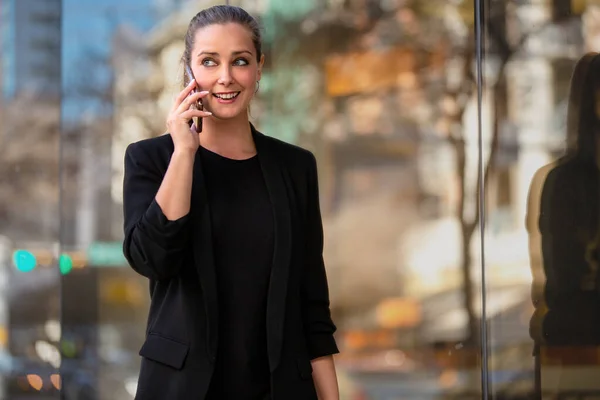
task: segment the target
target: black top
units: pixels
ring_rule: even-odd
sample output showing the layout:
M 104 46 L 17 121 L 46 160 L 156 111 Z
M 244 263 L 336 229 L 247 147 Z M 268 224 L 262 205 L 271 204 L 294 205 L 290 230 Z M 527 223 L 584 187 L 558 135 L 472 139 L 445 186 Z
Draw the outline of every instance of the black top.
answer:
M 210 210 L 214 253 L 216 268 L 219 309 L 219 341 L 216 366 L 207 399 L 261 400 L 269 395 L 270 377 L 267 350 L 266 325 L 266 314 L 267 294 L 272 261 L 274 233 L 272 208 L 257 156 L 244 160 L 234 160 L 223 157 L 201 147 L 201 157 Z

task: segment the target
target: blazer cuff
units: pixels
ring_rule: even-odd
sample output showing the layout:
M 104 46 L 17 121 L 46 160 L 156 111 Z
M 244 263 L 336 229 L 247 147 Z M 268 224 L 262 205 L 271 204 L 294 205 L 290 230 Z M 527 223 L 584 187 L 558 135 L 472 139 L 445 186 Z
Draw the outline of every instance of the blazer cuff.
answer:
M 146 234 L 154 240 L 159 243 L 167 245 L 176 242 L 179 238 L 179 235 L 182 231 L 189 218 L 190 213 L 176 220 L 171 221 L 166 217 L 156 200 L 154 198 L 143 216 L 146 223 Z
M 309 355 L 311 360 L 320 357 L 327 356 L 339 353 L 339 350 L 336 343 L 335 339 L 333 335 L 328 333 L 312 334 L 308 340 L 309 351 Z

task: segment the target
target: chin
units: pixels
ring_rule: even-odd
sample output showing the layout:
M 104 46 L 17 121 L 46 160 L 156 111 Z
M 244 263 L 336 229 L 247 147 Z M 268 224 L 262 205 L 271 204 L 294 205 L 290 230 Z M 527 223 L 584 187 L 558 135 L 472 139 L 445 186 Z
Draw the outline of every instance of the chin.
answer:
M 212 113 L 213 111 L 213 117 L 219 120 L 225 121 L 229 120 L 233 120 L 239 118 L 244 115 L 247 114 L 247 109 L 243 109 L 239 110 L 226 110 L 222 111 L 216 110 L 211 110 Z

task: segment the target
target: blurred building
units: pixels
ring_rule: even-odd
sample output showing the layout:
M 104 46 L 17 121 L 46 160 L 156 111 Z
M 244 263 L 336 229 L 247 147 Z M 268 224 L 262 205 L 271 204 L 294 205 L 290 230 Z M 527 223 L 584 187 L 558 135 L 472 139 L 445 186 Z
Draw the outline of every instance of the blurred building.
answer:
M 2 84 L 4 97 L 10 98 L 20 92 L 42 93 L 51 96 L 57 96 L 60 92 L 60 79 L 61 75 L 60 66 L 61 51 L 60 50 L 61 32 L 60 28 L 61 0 L 47 0 L 42 2 L 34 0 L 3 0 L 0 4 L 0 43 L 2 50 Z

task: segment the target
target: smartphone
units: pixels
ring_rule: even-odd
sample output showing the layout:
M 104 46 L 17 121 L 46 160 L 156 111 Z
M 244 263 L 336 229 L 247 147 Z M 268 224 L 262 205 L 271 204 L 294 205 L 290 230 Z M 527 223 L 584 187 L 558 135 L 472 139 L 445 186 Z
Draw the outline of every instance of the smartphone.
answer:
M 192 118 L 189 122 L 190 127 L 195 124 L 197 132 L 202 132 L 202 118 Z M 196 80 L 192 72 L 190 67 L 186 64 L 185 69 L 188 80 L 188 85 L 192 80 Z M 200 100 L 195 104 L 195 108 L 202 111 L 203 109 L 202 101 Z M 196 83 L 196 87 L 190 92 L 190 96 L 191 95 L 200 91 L 200 89 Z

